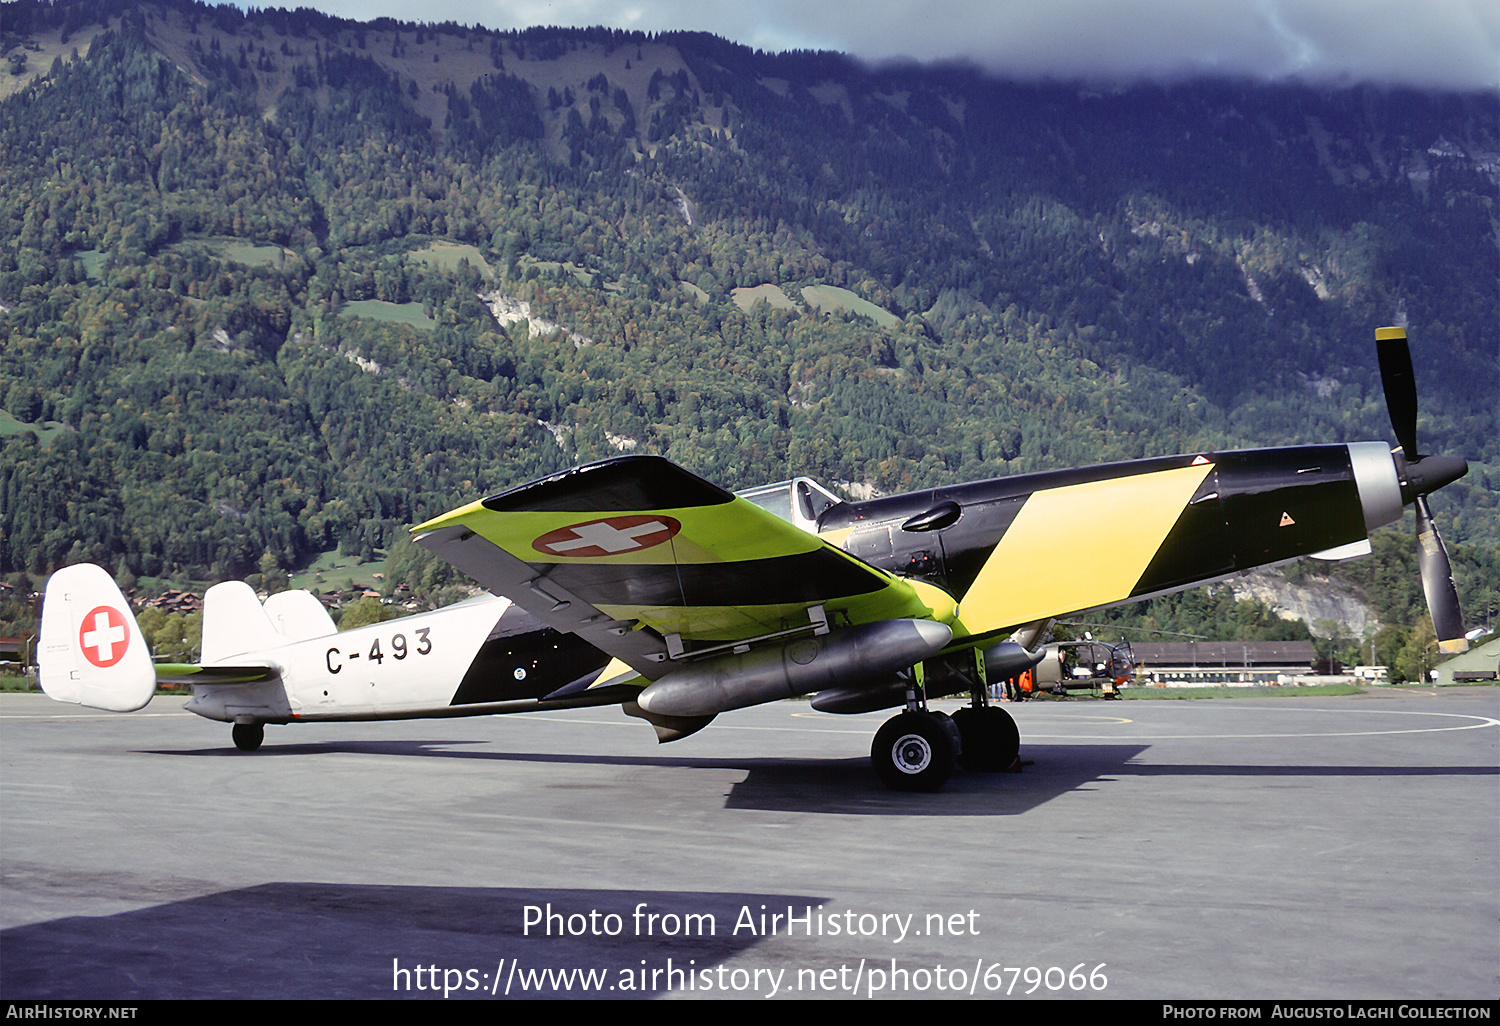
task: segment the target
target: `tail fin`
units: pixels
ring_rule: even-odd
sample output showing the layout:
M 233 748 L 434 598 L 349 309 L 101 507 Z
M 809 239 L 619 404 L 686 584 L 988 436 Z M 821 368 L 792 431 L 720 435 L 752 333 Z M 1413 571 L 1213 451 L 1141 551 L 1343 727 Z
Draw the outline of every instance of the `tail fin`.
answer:
M 202 663 L 209 666 L 244 654 L 277 648 L 287 645 L 290 639 L 279 632 L 252 589 L 245 582 L 232 581 L 214 585 L 205 594 L 201 654 Z
M 293 641 L 309 640 L 337 633 L 337 628 L 327 610 L 319 600 L 307 591 L 294 590 L 274 594 L 266 600 L 263 607 L 277 632 Z
M 156 676 L 148 646 L 120 590 L 106 571 L 94 564 L 80 564 L 55 572 L 48 582 L 44 600 L 39 653 L 39 673 L 42 690 L 53 699 L 112 711 L 134 711 L 147 705 L 155 691 Z

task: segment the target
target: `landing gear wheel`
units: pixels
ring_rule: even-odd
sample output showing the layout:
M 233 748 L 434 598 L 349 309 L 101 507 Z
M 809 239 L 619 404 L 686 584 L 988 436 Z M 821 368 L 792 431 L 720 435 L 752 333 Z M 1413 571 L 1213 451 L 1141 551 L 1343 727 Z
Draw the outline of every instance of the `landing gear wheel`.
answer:
M 242 751 L 255 751 L 261 746 L 264 735 L 264 725 L 260 723 L 237 724 L 232 727 L 232 736 L 235 746 Z
M 1012 767 L 1019 753 L 1019 731 L 1014 721 L 1007 711 L 994 705 L 981 708 L 968 707 L 957 710 L 952 714 L 952 720 L 957 724 L 962 737 L 961 753 L 958 757 L 958 764 L 967 770 L 981 772 L 1004 772 Z
M 958 747 L 951 733 L 951 722 L 939 714 L 908 711 L 900 714 L 885 723 L 876 734 L 871 751 L 871 760 L 878 776 L 889 787 L 896 790 L 932 792 L 940 789 L 953 773 Z

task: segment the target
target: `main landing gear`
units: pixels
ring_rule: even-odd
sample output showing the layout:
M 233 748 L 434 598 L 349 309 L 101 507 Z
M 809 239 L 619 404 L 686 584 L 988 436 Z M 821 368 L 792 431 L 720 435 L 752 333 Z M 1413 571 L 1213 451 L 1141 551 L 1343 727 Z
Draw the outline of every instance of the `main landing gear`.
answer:
M 957 710 L 952 715 L 962 738 L 962 746 L 957 763 L 966 770 L 978 772 L 1002 772 L 1012 769 L 1018 757 L 1020 741 L 1018 727 L 1007 711 L 999 707 L 976 703 L 969 707 Z
M 961 745 L 958 727 L 949 716 L 920 709 L 908 709 L 885 723 L 877 733 L 872 744 L 871 758 L 878 776 L 891 789 L 911 791 L 937 791 L 952 774 Z
M 920 687 L 908 688 L 906 710 L 884 723 L 872 742 L 871 759 L 878 776 L 887 786 L 897 790 L 929 792 L 939 790 L 951 776 L 956 765 L 975 772 L 1001 772 L 1013 768 L 1019 753 L 1019 730 L 1007 711 L 989 704 L 982 688 L 972 691 L 972 705 L 949 715 L 928 710 Z
M 236 748 L 242 751 L 255 751 L 261 746 L 264 736 L 264 723 L 254 722 L 256 723 L 235 723 L 232 728 L 232 737 Z

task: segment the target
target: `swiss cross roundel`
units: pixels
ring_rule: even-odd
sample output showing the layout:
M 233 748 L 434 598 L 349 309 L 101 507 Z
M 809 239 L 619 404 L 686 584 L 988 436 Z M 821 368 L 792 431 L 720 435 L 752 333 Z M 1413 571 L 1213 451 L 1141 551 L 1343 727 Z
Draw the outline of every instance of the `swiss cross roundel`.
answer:
M 79 634 L 79 645 L 86 659 L 98 668 L 107 668 L 113 666 L 123 658 L 129 646 L 130 634 L 125 616 L 113 607 L 101 605 L 93 609 L 84 617 Z
M 672 517 L 636 514 L 598 519 L 553 530 L 535 539 L 531 546 L 538 552 L 553 556 L 591 558 L 628 553 L 652 547 L 667 541 L 680 531 L 681 524 Z

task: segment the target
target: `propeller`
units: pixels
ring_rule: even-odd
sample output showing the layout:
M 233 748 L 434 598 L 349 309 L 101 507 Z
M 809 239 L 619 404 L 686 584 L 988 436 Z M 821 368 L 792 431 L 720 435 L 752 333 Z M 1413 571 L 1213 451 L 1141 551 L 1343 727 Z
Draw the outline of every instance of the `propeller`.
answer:
M 1468 648 L 1449 556 L 1433 521 L 1426 495 L 1466 474 L 1469 466 L 1462 458 L 1420 455 L 1416 440 L 1417 396 L 1406 331 L 1399 327 L 1384 327 L 1376 330 L 1378 357 L 1389 415 L 1400 447 L 1393 452 L 1403 503 L 1415 505 L 1419 569 L 1425 595 L 1441 651 L 1458 654 Z

